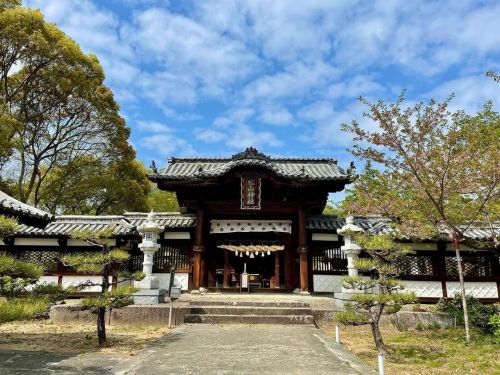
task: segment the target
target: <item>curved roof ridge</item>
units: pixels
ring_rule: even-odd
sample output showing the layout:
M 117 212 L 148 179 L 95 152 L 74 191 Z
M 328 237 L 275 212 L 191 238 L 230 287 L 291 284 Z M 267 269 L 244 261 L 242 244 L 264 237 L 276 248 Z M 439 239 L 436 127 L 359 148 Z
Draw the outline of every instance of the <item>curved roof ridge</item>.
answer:
M 0 190 L 0 207 L 7 211 L 11 212 L 15 215 L 24 215 L 39 219 L 46 221 L 54 220 L 54 215 L 35 207 L 28 204 L 22 202 L 12 197 L 4 192 Z

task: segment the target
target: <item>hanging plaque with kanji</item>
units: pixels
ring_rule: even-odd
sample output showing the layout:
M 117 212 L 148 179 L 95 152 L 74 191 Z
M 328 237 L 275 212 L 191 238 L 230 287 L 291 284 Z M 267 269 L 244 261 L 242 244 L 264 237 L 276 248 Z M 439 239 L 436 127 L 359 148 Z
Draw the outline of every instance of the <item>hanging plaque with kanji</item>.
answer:
M 248 209 L 259 210 L 261 207 L 261 177 L 241 177 L 241 209 Z

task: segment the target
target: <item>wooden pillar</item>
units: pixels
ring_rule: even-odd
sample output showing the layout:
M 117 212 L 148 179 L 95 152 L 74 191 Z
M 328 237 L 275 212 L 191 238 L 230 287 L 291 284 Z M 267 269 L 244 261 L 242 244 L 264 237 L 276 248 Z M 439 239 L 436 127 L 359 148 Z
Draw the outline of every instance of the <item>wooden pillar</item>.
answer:
M 193 247 L 194 260 L 193 271 L 193 286 L 194 290 L 198 290 L 200 286 L 204 286 L 204 282 L 205 272 L 203 271 L 206 266 L 204 259 L 204 253 L 205 249 L 204 242 L 204 232 L 203 228 L 204 224 L 204 213 L 202 208 L 198 208 L 197 213 L 197 217 L 195 235 L 195 244 Z
M 295 249 L 292 242 L 292 235 L 286 235 L 284 241 L 285 245 L 284 254 L 284 268 L 285 266 L 284 279 L 285 287 L 290 290 L 293 289 L 293 272 Z
M 442 291 L 442 295 L 445 299 L 447 297 L 446 274 L 446 268 L 445 255 L 447 243 L 443 242 L 438 242 L 436 246 L 437 246 L 437 257 L 436 261 L 437 273 L 438 278 L 441 283 Z
M 230 271 L 229 266 L 229 251 L 227 250 L 225 250 L 224 255 L 224 275 L 223 286 L 224 288 L 228 288 L 229 286 L 229 275 Z
M 300 258 L 299 262 L 300 266 L 300 292 L 308 292 L 308 249 L 306 235 L 306 216 L 304 208 L 301 204 L 299 208 L 298 227 L 298 250 Z
M 280 288 L 280 251 L 275 251 L 275 288 Z

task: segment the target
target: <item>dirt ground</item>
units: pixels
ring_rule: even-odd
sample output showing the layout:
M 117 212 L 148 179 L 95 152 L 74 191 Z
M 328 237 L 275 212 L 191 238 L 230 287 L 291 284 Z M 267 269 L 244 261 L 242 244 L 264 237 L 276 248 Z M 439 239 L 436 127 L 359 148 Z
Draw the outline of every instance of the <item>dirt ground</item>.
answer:
M 7 323 L 0 325 L 0 350 L 14 350 L 82 353 L 90 352 L 117 353 L 127 353 L 131 355 L 148 346 L 154 341 L 168 332 L 168 328 L 149 326 L 145 327 L 135 326 L 106 325 L 108 346 L 104 348 L 98 348 L 95 324 L 88 324 L 74 323 L 62 325 L 53 323 L 49 320 L 44 321 L 20 321 Z

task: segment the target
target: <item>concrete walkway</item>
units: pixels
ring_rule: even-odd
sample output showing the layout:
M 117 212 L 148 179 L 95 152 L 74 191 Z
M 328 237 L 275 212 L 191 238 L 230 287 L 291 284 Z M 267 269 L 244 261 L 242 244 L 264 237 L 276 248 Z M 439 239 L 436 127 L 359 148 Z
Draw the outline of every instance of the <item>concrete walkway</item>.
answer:
M 312 326 L 244 325 L 230 325 L 226 326 L 199 324 L 180 326 L 159 340 L 149 355 L 131 367 L 122 369 L 122 373 L 143 375 L 154 374 L 270 374 L 313 374 L 317 375 L 326 374 L 376 374 L 370 367 L 358 359 L 343 347 L 333 342 Z
M 11 351 L 0 351 L 0 374 L 127 374 L 131 375 L 166 374 L 201 374 L 205 375 L 218 374 L 256 374 L 260 375 L 327 374 L 363 374 L 370 375 L 375 373 L 369 366 L 362 362 L 342 346 L 337 344 L 312 326 L 287 325 L 220 325 L 197 324 L 178 327 L 159 340 L 150 348 L 141 351 L 134 356 L 105 354 L 101 353 L 71 354 Z

